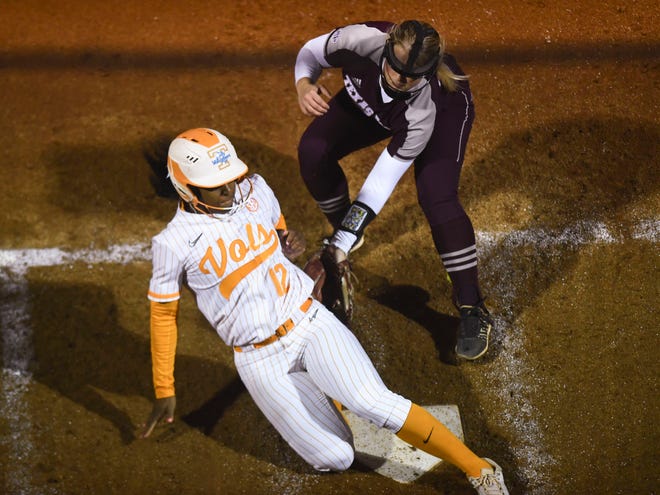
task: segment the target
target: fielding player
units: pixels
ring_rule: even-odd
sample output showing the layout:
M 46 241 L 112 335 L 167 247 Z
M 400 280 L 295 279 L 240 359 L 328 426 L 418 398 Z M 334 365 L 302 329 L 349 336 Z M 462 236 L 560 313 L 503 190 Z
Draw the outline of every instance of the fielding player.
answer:
M 468 80 L 452 56 L 445 52 L 445 42 L 433 27 L 421 21 L 411 20 L 397 24 L 386 22 L 369 22 L 341 27 L 308 41 L 299 51 L 295 66 L 295 78 L 299 104 L 303 114 L 315 117 L 300 139 L 298 155 L 302 177 L 312 196 L 335 230 L 324 260 L 328 271 L 337 273 L 332 282 L 342 286 L 334 291 L 338 298 L 324 302 L 342 321 L 349 322 L 353 310 L 351 278 L 344 273 L 350 268 L 345 257 L 362 243 L 365 229 L 381 210 L 401 177 L 413 163 L 418 201 L 427 219 L 435 246 L 453 286 L 453 301 L 459 311 L 461 319 L 457 338 L 456 355 L 473 361 L 487 352 L 492 322 L 479 286 L 475 234 L 472 224 L 458 198 L 459 178 L 474 117 L 474 108 Z M 339 162 L 344 156 L 387 139 L 388 143 L 372 167 L 355 200 L 351 204 L 347 179 Z M 324 69 L 342 68 L 344 87 L 333 97 L 318 79 Z M 338 266 L 333 270 L 330 266 L 333 258 Z

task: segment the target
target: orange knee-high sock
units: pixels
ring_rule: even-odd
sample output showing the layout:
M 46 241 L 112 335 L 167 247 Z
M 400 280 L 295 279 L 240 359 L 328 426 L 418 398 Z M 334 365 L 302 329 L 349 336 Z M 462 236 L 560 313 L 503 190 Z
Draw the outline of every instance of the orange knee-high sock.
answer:
M 402 428 L 397 433 L 398 437 L 417 448 L 453 464 L 459 468 L 468 475 L 474 477 L 480 476 L 482 468 L 490 467 L 489 463 L 475 454 L 457 437 L 438 420 L 423 408 L 413 403 L 410 411 Z

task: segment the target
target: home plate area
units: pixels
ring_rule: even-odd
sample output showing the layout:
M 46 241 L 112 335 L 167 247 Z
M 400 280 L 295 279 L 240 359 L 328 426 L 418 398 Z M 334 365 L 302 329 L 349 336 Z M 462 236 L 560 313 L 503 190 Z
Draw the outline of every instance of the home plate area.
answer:
M 389 430 L 377 427 L 368 421 L 357 416 L 349 410 L 344 410 L 343 413 L 353 432 L 356 453 L 355 457 L 356 461 L 382 475 L 401 483 L 411 483 L 443 461 L 404 442 Z M 464 437 L 458 407 L 454 405 L 423 406 L 453 433 L 464 442 Z

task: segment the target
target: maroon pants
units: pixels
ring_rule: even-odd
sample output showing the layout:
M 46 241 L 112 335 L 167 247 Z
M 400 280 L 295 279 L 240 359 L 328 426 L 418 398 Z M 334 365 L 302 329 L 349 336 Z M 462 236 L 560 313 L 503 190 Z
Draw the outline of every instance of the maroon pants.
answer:
M 459 200 L 458 193 L 459 180 L 465 151 L 474 118 L 474 109 L 467 84 L 465 90 L 451 93 L 440 91 L 435 98 L 437 110 L 434 131 L 427 146 L 415 160 L 414 167 L 418 201 L 429 223 L 436 249 L 440 255 L 462 250 L 475 244 L 474 229 Z M 343 89 L 329 101 L 330 108 L 327 113 L 314 119 L 301 138 L 298 153 L 301 175 L 313 198 L 318 202 L 348 194 L 348 182 L 338 161 L 351 153 L 377 143 L 391 136 L 390 132 L 382 127 L 372 118 L 366 117 L 352 102 Z M 481 297 L 478 287 L 476 267 L 449 273 L 454 286 L 456 302 L 462 304 L 476 304 Z M 337 220 L 328 219 L 335 225 Z

